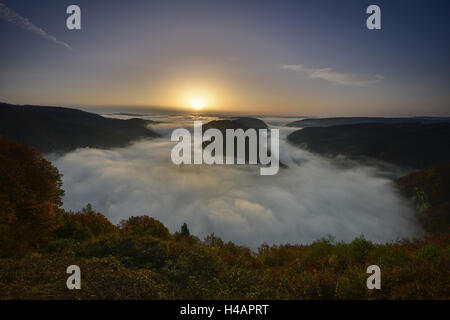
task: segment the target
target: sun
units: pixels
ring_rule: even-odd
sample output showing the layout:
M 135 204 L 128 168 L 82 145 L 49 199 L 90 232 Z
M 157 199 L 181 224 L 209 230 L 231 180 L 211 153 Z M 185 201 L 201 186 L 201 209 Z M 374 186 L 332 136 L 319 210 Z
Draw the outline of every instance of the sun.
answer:
M 189 89 L 179 90 L 178 99 L 178 106 L 186 110 L 195 111 L 202 111 L 214 109 L 217 101 L 215 92 L 208 87 L 204 86 L 201 88 L 193 88 Z
M 198 97 L 199 98 L 195 98 L 190 101 L 190 105 L 193 109 L 197 110 L 201 110 L 202 109 L 206 106 L 206 102 L 205 99 Z

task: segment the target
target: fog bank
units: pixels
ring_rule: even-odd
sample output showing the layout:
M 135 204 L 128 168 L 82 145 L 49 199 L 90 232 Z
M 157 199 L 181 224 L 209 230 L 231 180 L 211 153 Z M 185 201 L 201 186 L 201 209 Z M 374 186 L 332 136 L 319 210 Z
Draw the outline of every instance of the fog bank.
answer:
M 420 231 L 410 204 L 398 195 L 391 180 L 376 175 L 376 168 L 367 166 L 338 166 L 332 161 L 287 144 L 284 139 L 290 129 L 281 129 L 280 158 L 289 168 L 280 170 L 276 176 L 260 176 L 258 166 L 194 165 L 174 166 L 170 159 L 170 151 L 174 143 L 169 141 L 171 129 L 182 123 L 188 126 L 190 121 L 167 119 L 167 122 L 153 127 L 155 131 L 166 135 L 162 138 L 137 142 L 128 147 L 110 150 L 80 149 L 53 160 L 54 164 L 63 174 L 63 187 L 66 191 L 64 205 L 65 209 L 78 210 L 90 203 L 115 224 L 131 216 L 148 215 L 160 220 L 173 232 L 186 222 L 193 234 L 201 238 L 213 232 L 224 239 L 255 248 L 264 242 L 271 244 L 308 243 L 330 234 L 338 240 L 349 241 L 363 234 L 366 238 L 378 242 L 386 242 L 419 235 Z

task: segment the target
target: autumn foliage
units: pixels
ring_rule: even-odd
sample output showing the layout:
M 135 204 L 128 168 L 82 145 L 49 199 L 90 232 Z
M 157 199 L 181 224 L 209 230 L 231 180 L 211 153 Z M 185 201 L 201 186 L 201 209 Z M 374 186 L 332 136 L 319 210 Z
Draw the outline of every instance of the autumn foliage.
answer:
M 149 235 L 158 238 L 167 239 L 171 237 L 169 231 L 162 223 L 155 219 L 147 216 L 142 216 L 136 217 L 132 216 L 127 220 L 121 222 L 121 226 L 122 230 L 126 233 L 140 235 Z
M 418 218 L 424 229 L 432 234 L 450 234 L 450 163 L 445 165 L 436 166 L 429 169 L 411 173 L 397 180 L 400 190 L 414 202 L 419 212 Z
M 0 206 L 1 240 L 2 253 L 20 253 L 27 250 L 34 250 L 43 247 L 51 240 L 53 232 L 57 227 L 58 223 L 56 211 L 61 204 L 61 198 L 64 192 L 61 188 L 61 176 L 49 161 L 45 160 L 36 149 L 13 142 L 7 141 L 0 136 Z
M 132 217 L 116 226 L 89 205 L 79 212 L 68 212 L 60 208 L 62 192 L 60 176 L 55 168 L 33 149 L 0 139 L 0 299 L 450 299 L 450 235 L 441 228 L 435 235 L 431 231 L 422 239 L 381 244 L 375 244 L 361 236 L 350 243 L 336 242 L 332 237 L 321 239 L 309 245 L 285 245 L 277 246 L 261 245 L 257 251 L 225 241 L 212 234 L 201 240 L 189 233 L 187 224 L 179 232 L 171 233 L 161 222 L 148 216 Z M 82 273 L 82 290 L 68 290 L 66 286 L 66 267 L 73 264 L 80 266 Z M 366 283 L 368 265 L 379 265 L 382 271 L 381 290 L 367 290 Z M 444 217 L 449 208 L 442 208 Z M 416 184 L 423 180 L 414 180 Z

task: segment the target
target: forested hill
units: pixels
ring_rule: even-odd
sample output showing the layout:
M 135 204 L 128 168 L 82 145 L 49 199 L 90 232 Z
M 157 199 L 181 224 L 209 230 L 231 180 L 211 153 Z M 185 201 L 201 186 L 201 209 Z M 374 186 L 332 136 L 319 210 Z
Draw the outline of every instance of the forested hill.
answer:
M 80 147 L 88 147 L 107 148 L 124 146 L 134 140 L 151 137 L 158 137 L 157 133 L 146 127 L 151 121 L 134 118 L 135 119 L 124 120 L 106 118 L 96 114 L 70 108 L 38 106 L 22 106 L 0 103 L 0 135 L 35 147 L 44 153 L 55 152 L 61 153 L 70 151 Z
M 366 157 L 391 163 L 401 166 L 419 169 L 450 162 L 450 123 L 423 124 L 419 123 L 399 124 L 368 123 L 364 124 L 347 125 L 326 127 L 312 127 L 295 131 L 288 136 L 288 141 L 294 144 L 303 146 L 312 151 L 324 155 L 345 155 L 355 158 Z
M 339 125 L 370 123 L 402 124 L 413 123 L 420 123 L 424 124 L 441 123 L 445 122 L 450 123 L 450 117 L 400 117 L 396 118 L 376 117 L 337 117 L 333 118 L 321 118 L 305 119 L 291 122 L 286 125 L 289 127 L 325 127 Z

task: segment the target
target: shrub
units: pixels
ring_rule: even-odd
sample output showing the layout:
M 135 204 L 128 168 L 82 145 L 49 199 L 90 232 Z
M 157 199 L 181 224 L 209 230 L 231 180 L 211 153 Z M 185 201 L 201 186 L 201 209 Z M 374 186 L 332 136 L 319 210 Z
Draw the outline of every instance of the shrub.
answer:
M 141 216 L 135 217 L 133 216 L 128 219 L 121 222 L 121 227 L 124 232 L 129 234 L 140 235 L 148 235 L 152 236 L 156 238 L 166 239 L 170 238 L 170 234 L 167 228 L 159 221 L 155 219 L 148 216 Z
M 159 269 L 164 266 L 169 257 L 168 247 L 166 242 L 160 239 L 149 236 L 142 236 L 114 234 L 110 234 L 99 237 L 90 241 L 85 242 L 78 247 L 76 251 L 76 255 L 83 257 L 101 257 L 114 256 L 124 264 L 131 267 L 137 267 L 153 269 Z
M 363 235 L 362 235 L 358 238 L 356 238 L 351 242 L 350 247 L 351 252 L 356 261 L 364 262 L 369 255 L 374 246 L 371 242 L 365 239 Z
M 438 257 L 439 257 L 440 253 L 439 249 L 434 245 L 430 244 L 432 245 L 427 245 L 419 249 L 416 255 L 418 257 L 417 258 L 425 260 L 432 260 Z
M 87 205 L 81 212 L 73 213 L 60 210 L 58 213 L 60 224 L 59 228 L 55 230 L 55 237 L 61 239 L 74 239 L 80 241 L 87 240 L 98 236 L 116 231 L 118 228 L 114 225 L 100 213 L 94 211 L 90 205 Z

